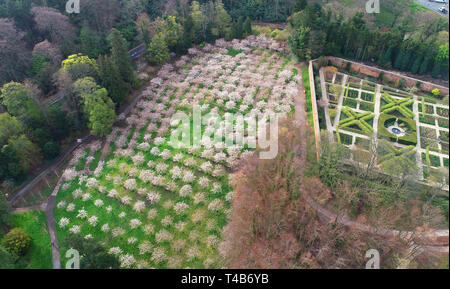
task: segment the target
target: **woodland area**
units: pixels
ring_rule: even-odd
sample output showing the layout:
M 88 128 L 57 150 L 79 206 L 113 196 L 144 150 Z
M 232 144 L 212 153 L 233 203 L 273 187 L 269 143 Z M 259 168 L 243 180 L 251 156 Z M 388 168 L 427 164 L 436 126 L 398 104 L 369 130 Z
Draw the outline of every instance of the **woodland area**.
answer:
M 293 52 L 301 59 L 313 59 L 325 55 L 339 56 L 362 61 L 369 61 L 376 64 L 385 69 L 392 69 L 422 75 L 431 73 L 433 78 L 442 78 L 448 80 L 449 45 L 448 22 L 442 18 L 426 23 L 419 29 L 415 31 L 410 31 L 408 25 L 396 26 L 391 28 L 369 29 L 363 12 L 358 12 L 348 19 L 334 13 L 330 10 L 326 10 L 316 4 L 307 6 L 302 10 L 293 14 L 288 21 L 293 31 L 288 40 Z

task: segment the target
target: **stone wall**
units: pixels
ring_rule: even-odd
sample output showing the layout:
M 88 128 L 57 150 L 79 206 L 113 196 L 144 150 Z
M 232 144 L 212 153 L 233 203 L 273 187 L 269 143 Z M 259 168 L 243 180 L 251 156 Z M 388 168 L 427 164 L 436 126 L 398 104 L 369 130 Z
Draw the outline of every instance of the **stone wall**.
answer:
M 449 88 L 435 84 L 410 77 L 393 72 L 365 65 L 366 64 L 359 63 L 344 59 L 331 56 L 327 58 L 331 61 L 332 64 L 342 69 L 345 69 L 348 62 L 351 64 L 350 69 L 356 73 L 375 78 L 377 78 L 382 70 L 384 73 L 383 77 L 394 83 L 404 78 L 407 86 L 411 87 L 415 86 L 417 81 L 420 81 L 421 83 L 420 89 L 431 93 L 432 89 L 439 89 L 442 95 L 449 95 Z

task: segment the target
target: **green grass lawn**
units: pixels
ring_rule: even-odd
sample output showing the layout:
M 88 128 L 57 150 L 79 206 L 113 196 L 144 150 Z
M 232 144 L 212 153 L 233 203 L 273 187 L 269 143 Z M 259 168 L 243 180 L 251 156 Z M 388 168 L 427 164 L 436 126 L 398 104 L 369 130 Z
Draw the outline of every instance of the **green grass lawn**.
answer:
M 101 150 L 97 150 L 94 154 L 94 160 L 90 163 L 89 168 L 92 172 L 93 171 L 97 168 L 101 155 L 102 151 Z
M 308 67 L 304 66 L 302 68 L 301 66 L 302 74 L 302 79 L 303 87 L 305 91 L 306 102 L 307 106 L 307 120 L 311 127 L 314 127 L 314 123 L 313 118 L 311 92 L 310 87 L 310 83 L 309 72 Z
M 85 154 L 84 157 L 80 158 L 78 162 L 78 163 L 75 168 L 77 170 L 75 171 L 80 171 L 84 169 L 85 164 L 87 160 L 88 155 L 89 157 L 90 149 L 88 148 L 87 147 L 84 151 Z
M 21 228 L 31 237 L 31 248 L 27 254 L 20 258 L 19 262 L 22 268 L 27 269 L 52 269 L 51 241 L 48 233 L 47 222 L 44 211 L 28 211 L 30 212 L 18 213 L 12 213 L 12 224 L 14 227 Z

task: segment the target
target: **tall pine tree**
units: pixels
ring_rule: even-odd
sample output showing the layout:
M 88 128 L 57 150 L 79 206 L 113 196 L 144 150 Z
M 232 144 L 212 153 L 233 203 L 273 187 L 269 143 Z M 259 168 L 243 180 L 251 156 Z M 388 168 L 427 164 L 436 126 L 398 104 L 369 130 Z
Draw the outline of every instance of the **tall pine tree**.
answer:
M 307 0 L 296 0 L 296 1 L 293 8 L 293 12 L 297 12 L 303 10 L 307 5 Z
M 392 59 L 392 47 L 389 47 L 386 52 L 382 57 L 381 64 L 382 67 L 391 68 L 392 66 L 392 62 L 391 57 Z
M 411 71 L 413 74 L 417 74 L 419 71 L 421 63 L 422 63 L 423 57 L 422 55 L 417 55 L 415 58 L 411 67 Z
M 411 59 L 412 55 L 411 51 L 409 51 L 403 56 L 400 69 L 403 71 L 408 71 L 410 67 Z
M 402 64 L 403 60 L 404 52 L 403 50 L 400 50 L 394 62 L 394 68 L 401 69 Z
M 126 40 L 123 37 L 120 31 L 114 28 L 113 27 L 108 38 L 111 48 L 111 53 L 112 59 L 115 65 L 116 65 L 123 80 L 129 83 L 134 82 L 134 77 L 131 59 L 128 52 Z
M 421 75 L 426 74 L 429 70 L 430 57 L 426 56 L 425 57 L 423 61 L 420 66 L 419 70 L 419 74 Z
M 243 32 L 244 36 L 248 36 L 252 34 L 252 30 L 251 21 L 250 17 L 247 17 L 243 24 Z
M 109 95 L 117 107 L 122 103 L 125 97 L 130 91 L 130 85 L 123 80 L 117 67 L 110 57 L 102 55 L 98 58 L 99 73 L 101 81 L 101 85 L 106 88 L 109 93 Z

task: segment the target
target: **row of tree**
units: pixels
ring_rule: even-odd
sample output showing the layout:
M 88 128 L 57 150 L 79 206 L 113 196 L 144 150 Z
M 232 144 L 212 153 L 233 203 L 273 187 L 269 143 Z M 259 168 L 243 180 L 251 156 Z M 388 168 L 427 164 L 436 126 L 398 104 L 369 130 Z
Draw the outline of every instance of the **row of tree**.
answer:
M 239 17 L 234 21 L 225 9 L 221 0 L 206 2 L 202 4 L 197 1 L 193 1 L 189 7 L 181 15 L 175 16 L 167 16 L 159 17 L 152 21 L 146 13 L 142 13 L 138 16 L 137 23 L 138 31 L 142 41 L 148 44 L 148 55 L 149 59 L 152 63 L 159 64 L 166 62 L 170 59 L 170 53 L 183 54 L 194 44 L 200 44 L 206 42 L 210 43 L 219 38 L 225 38 L 229 39 L 246 37 L 252 33 L 251 22 L 250 18 Z
M 412 34 L 406 31 L 406 27 L 402 27 L 380 30 L 372 30 L 368 28 L 361 12 L 357 12 L 354 16 L 346 20 L 340 15 L 335 15 L 329 10 L 325 11 L 319 4 L 305 6 L 305 8 L 293 14 L 289 19 L 289 23 L 292 29 L 292 33 L 288 41 L 294 53 L 298 56 L 300 60 L 313 59 L 323 55 L 343 56 L 361 61 L 370 61 L 388 69 L 392 68 L 417 74 L 426 74 L 431 73 L 434 78 L 441 77 L 448 80 L 449 51 L 448 24 L 443 20 L 432 22 L 420 33 Z

